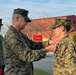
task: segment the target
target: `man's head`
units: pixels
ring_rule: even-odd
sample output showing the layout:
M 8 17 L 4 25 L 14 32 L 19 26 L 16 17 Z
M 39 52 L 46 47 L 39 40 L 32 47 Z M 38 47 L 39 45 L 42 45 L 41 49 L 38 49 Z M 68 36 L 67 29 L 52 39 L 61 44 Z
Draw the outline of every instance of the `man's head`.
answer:
M 13 15 L 12 18 L 13 22 L 12 23 L 15 28 L 20 30 L 24 29 L 24 28 L 27 24 L 28 23 L 32 21 L 28 18 L 28 10 L 23 9 L 19 8 L 15 9 L 14 9 Z
M 18 14 L 25 18 L 27 22 L 31 22 L 31 21 L 28 16 L 28 10 L 17 8 L 16 10 L 15 8 L 13 14 Z
M 68 32 L 71 28 L 70 21 L 71 20 L 65 19 L 56 19 L 55 22 L 55 24 L 51 26 L 51 30 L 55 29 L 56 28 L 61 26 L 65 27 Z
M 2 21 L 2 19 L 0 19 L 0 26 L 3 26 Z
M 0 32 L 1 30 L 2 25 L 3 27 L 2 20 L 2 19 L 0 19 Z

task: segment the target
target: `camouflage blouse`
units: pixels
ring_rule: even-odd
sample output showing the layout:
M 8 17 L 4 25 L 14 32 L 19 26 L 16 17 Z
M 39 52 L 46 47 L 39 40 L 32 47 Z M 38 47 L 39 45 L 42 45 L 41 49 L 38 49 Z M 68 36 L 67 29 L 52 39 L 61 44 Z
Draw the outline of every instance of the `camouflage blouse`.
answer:
M 33 66 L 32 62 L 35 61 L 40 60 L 40 59 L 45 57 L 46 54 L 44 50 L 42 49 L 40 49 L 40 46 L 38 48 L 38 44 L 37 46 L 38 43 L 34 43 L 34 42 L 27 37 L 27 36 L 22 33 L 18 31 L 13 27 L 11 26 L 7 32 L 4 39 L 5 39 L 4 44 L 4 49 L 5 63 L 5 69 L 4 73 L 6 73 L 3 75 L 33 75 Z M 41 45 L 40 42 L 39 45 L 40 45 Z
M 72 39 L 69 37 L 67 36 L 65 37 L 57 44 L 57 48 L 54 54 L 54 61 L 55 59 L 54 66 L 54 75 L 76 75 L 76 46 Z
M 3 46 L 3 38 L 1 34 L 0 37 L 0 69 L 4 64 L 4 57 Z

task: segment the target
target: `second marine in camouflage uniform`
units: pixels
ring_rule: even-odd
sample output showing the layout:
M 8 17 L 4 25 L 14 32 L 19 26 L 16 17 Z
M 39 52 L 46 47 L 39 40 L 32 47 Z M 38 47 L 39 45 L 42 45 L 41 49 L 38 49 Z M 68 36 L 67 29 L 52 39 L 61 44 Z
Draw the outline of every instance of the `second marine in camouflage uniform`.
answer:
M 70 24 L 70 20 L 64 19 L 56 19 L 56 20 L 55 24 L 50 28 L 53 30 L 54 37 L 55 36 L 59 38 L 59 41 L 56 46 L 57 46 L 56 49 L 56 51 L 54 53 L 54 75 L 76 75 L 76 45 L 74 41 L 68 36 L 68 33 L 71 28 Z
M 63 38 L 57 45 L 57 49 L 54 55 L 55 60 L 53 61 L 55 62 L 54 65 L 54 75 L 76 75 L 76 46 L 72 39 L 71 39 L 67 36 Z

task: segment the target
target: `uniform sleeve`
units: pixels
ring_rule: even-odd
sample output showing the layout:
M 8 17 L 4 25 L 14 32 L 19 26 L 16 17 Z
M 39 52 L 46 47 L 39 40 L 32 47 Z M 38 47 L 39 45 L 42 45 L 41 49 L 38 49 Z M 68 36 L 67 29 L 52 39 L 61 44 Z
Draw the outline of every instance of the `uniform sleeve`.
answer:
M 61 54 L 66 56 L 66 58 L 68 54 L 71 56 L 76 55 L 76 45 L 72 42 L 68 41 L 67 43 L 63 43 L 60 45 L 61 49 Z
M 4 39 L 2 35 L 0 35 L 0 39 L 1 43 L 2 43 Z
M 40 49 L 44 48 L 43 43 L 41 42 L 32 42 L 31 47 L 31 49 Z
M 59 55 L 62 59 L 62 60 L 66 59 L 65 60 L 64 62 L 68 61 L 67 62 L 71 61 L 72 58 L 72 60 L 76 59 L 76 47 L 74 43 L 68 41 L 67 43 L 63 42 L 65 43 L 60 43 L 59 49 L 60 51 L 59 52 L 60 54 Z
M 11 36 L 8 40 L 8 44 L 11 48 L 11 49 L 21 60 L 26 62 L 30 62 L 38 60 L 40 60 L 40 59 L 45 57 L 46 55 L 45 51 L 43 50 L 30 50 L 30 48 L 26 45 L 28 44 L 25 44 L 17 39 L 14 35 L 12 38 Z
M 72 58 L 74 59 L 74 60 L 76 64 L 76 45 L 73 43 L 69 43 L 68 46 L 68 50 Z
M 33 50 L 40 49 L 44 48 L 44 47 L 42 42 L 36 42 L 32 40 L 30 40 L 27 36 L 22 33 L 21 34 L 23 35 L 21 35 L 25 40 L 28 44 L 28 45 L 30 48 L 31 49 L 35 49 Z M 27 40 L 26 41 L 26 39 L 27 39 Z

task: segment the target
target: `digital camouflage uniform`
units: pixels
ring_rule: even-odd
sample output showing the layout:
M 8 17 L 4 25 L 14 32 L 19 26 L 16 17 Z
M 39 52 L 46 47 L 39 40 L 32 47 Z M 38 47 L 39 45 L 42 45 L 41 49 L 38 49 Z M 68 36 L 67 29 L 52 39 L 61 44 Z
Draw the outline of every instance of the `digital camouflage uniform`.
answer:
M 57 45 L 56 52 L 55 50 L 54 57 L 54 75 L 76 75 L 76 45 L 72 39 L 67 35 L 69 34 L 65 34 L 68 36 L 63 36 L 65 37 L 61 39 Z M 55 24 L 51 26 L 52 31 L 53 30 L 58 27 L 60 26 L 64 26 L 62 27 L 66 28 L 67 32 L 71 29 L 70 20 L 66 19 L 56 19 L 56 20 Z
M 76 46 L 72 39 L 67 36 L 65 37 L 57 44 L 57 48 L 54 55 L 54 61 L 55 59 L 54 64 L 54 75 L 76 75 Z
M 2 74 L 0 75 L 4 75 L 4 66 L 5 68 L 4 61 L 4 57 L 3 44 L 3 40 L 4 40 L 2 35 L 0 35 L 0 70 L 2 70 Z M 2 27 L 3 26 L 2 21 L 2 19 L 0 19 L 0 32 Z
M 3 54 L 4 56 L 3 51 L 3 47 L 2 42 L 3 44 L 3 38 L 1 34 L 0 37 L 0 67 L 1 69 L 4 64 L 4 57 Z
M 36 43 L 30 40 L 30 38 L 29 40 L 27 36 L 20 32 L 15 29 L 14 27 L 10 26 L 10 27 L 5 36 L 4 48 L 5 60 L 5 75 L 33 75 L 33 68 L 32 64 L 34 64 L 31 62 L 35 61 L 40 60 L 40 59 L 45 57 L 46 54 L 44 50 L 39 48 L 44 47 L 40 45 L 42 45 L 42 43 Z

